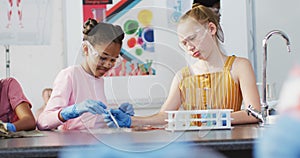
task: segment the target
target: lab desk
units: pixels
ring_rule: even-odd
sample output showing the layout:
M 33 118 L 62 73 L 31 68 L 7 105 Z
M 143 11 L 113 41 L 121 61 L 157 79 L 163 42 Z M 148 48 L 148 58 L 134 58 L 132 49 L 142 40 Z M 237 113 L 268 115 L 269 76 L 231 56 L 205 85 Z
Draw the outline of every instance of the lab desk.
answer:
M 44 136 L 35 137 L 19 138 L 1 139 L 0 148 L 0 157 L 57 157 L 58 152 L 67 147 L 88 147 L 86 146 L 102 143 L 122 150 L 131 151 L 147 151 L 165 146 L 172 142 L 177 143 L 185 143 L 197 148 L 203 146 L 217 150 L 229 157 L 237 157 L 243 155 L 243 157 L 252 157 L 252 150 L 254 141 L 260 134 L 262 129 L 256 124 L 250 124 L 248 125 L 242 125 L 234 126 L 233 129 L 223 130 L 190 131 L 180 131 L 174 132 L 161 129 L 145 130 L 121 129 L 102 129 L 92 130 L 70 131 L 40 131 Z

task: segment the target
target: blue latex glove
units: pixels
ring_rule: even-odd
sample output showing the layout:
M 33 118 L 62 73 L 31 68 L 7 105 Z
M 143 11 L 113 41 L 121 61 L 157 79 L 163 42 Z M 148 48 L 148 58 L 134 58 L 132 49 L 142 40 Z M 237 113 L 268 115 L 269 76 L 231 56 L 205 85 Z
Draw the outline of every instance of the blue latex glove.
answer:
M 14 124 L 10 123 L 9 124 L 8 122 L 6 126 L 8 131 L 12 132 L 16 132 L 16 128 Z
M 123 111 L 125 113 L 131 116 L 134 116 L 135 113 L 133 108 L 132 104 L 128 103 L 122 103 L 119 107 L 119 109 Z
M 106 109 L 106 105 L 100 101 L 88 100 L 87 100 L 80 103 L 69 106 L 63 109 L 62 109 L 60 113 L 63 119 L 66 120 L 72 119 L 77 117 L 81 115 L 86 112 L 89 112 L 93 114 L 99 114 L 108 113 L 103 109 Z
M 14 124 L 10 123 L 1 123 L 3 124 L 5 129 L 10 132 L 16 132 L 16 128 Z
M 111 109 L 110 111 L 115 118 L 120 127 L 125 127 L 130 128 L 131 124 L 131 118 L 129 114 L 127 114 L 121 110 L 119 109 Z M 106 122 L 107 126 L 111 128 L 115 128 L 117 127 L 114 123 L 112 119 L 109 114 L 105 114 L 104 117 L 104 121 Z

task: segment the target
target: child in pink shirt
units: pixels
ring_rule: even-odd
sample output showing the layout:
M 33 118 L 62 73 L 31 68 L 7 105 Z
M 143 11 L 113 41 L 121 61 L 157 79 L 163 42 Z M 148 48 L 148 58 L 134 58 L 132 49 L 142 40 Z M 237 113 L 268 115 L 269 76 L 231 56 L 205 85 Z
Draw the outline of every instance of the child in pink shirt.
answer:
M 0 82 L 0 119 L 2 122 L 7 131 L 14 132 L 24 130 L 31 130 L 35 129 L 36 126 L 34 117 L 30 108 L 31 108 L 31 104 L 25 96 L 21 87 L 21 86 L 16 79 L 12 78 L 8 78 L 4 79 L 1 79 Z
M 104 81 L 102 77 L 105 73 L 113 67 L 119 55 L 124 37 L 124 33 L 120 26 L 104 23 L 99 23 L 87 32 L 82 45 L 82 48 L 84 59 L 81 65 L 77 65 L 71 66 L 61 71 L 57 76 L 54 82 L 52 94 L 44 110 L 37 119 L 37 127 L 41 130 L 48 130 L 57 128 L 65 130 L 78 129 L 85 129 L 107 127 L 101 114 L 106 113 L 106 98 L 104 92 Z

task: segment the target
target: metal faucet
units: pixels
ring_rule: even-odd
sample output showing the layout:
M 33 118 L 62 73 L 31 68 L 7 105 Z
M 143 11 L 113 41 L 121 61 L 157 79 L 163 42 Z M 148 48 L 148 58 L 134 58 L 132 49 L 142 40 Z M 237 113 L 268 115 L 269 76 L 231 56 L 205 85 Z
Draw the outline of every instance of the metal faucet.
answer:
M 263 50 L 264 48 L 263 57 L 263 71 L 262 89 L 262 99 L 261 108 L 261 112 L 256 111 L 250 104 L 246 110 L 248 112 L 248 116 L 250 112 L 250 114 L 260 120 L 260 125 L 263 126 L 267 123 L 268 111 L 269 110 L 268 107 L 266 96 L 266 91 L 267 87 L 266 80 L 266 75 L 267 57 L 267 42 L 270 37 L 274 34 L 277 34 L 282 36 L 286 41 L 287 48 L 288 52 L 291 52 L 290 46 L 290 42 L 288 36 L 283 32 L 279 30 L 272 30 L 265 36 L 262 42 L 263 42 Z

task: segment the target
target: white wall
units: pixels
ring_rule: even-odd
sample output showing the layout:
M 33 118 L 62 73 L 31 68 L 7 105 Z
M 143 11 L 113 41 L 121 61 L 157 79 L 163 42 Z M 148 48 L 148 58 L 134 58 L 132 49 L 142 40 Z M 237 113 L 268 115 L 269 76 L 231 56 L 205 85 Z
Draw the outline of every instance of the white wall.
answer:
M 225 41 L 224 42 L 224 48 L 226 51 L 227 55 L 234 55 L 248 58 L 248 54 L 249 50 L 248 45 L 248 30 L 247 25 L 248 27 L 247 18 L 247 0 L 221 0 L 221 8 L 220 12 L 221 16 L 221 27 L 223 28 Z
M 283 83 L 288 73 L 292 66 L 296 63 L 300 64 L 299 62 L 300 56 L 300 32 L 299 30 L 300 26 L 300 22 L 299 18 L 300 12 L 299 5 L 300 7 L 300 1 L 298 0 L 274 1 L 275 0 L 259 0 L 255 2 L 256 18 L 256 37 L 257 49 L 258 75 L 259 81 L 261 81 L 262 69 L 262 56 L 263 52 L 262 45 L 262 41 L 265 35 L 270 31 L 276 29 L 280 30 L 284 32 L 289 36 L 291 42 L 291 46 L 292 52 L 288 55 L 286 47 L 285 40 L 279 36 L 275 35 L 270 38 L 268 42 L 267 82 L 275 82 L 277 86 L 277 95 L 280 90 Z
M 66 44 L 64 48 L 66 53 L 65 54 L 65 65 L 74 65 L 77 61 L 78 55 L 82 55 L 79 52 L 82 40 L 82 36 L 83 17 L 82 0 L 63 0 L 64 11 L 62 13 L 63 16 L 65 21 L 64 29 L 65 43 Z
M 22 46 L 10 46 L 10 76 L 14 77 L 20 82 L 27 97 L 32 102 L 33 106 L 32 110 L 35 111 L 42 105 L 42 90 L 47 87 L 52 87 L 53 80 L 59 71 L 63 66 L 64 55 L 63 46 L 63 38 L 64 40 L 63 31 L 62 0 L 51 0 L 52 2 L 51 14 L 52 19 L 48 19 L 52 21 L 51 32 L 51 41 L 49 45 L 38 45 L 34 46 L 30 45 Z M 0 52 L 0 77 L 5 79 L 6 75 L 5 62 L 5 52 L 4 47 L 1 47 Z M 27 11 L 23 16 L 29 15 Z

